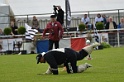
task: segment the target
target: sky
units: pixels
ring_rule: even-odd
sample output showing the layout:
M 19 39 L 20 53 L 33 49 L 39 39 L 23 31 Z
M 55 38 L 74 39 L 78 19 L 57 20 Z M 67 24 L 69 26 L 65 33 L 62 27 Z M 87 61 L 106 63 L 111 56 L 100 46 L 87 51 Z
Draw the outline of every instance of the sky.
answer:
M 9 4 L 15 15 L 33 14 L 49 13 L 53 13 L 53 5 L 61 5 L 64 11 L 65 9 L 65 0 L 6 0 Z M 72 12 L 81 11 L 85 11 L 100 10 L 118 9 L 124 9 L 124 0 L 69 0 L 70 2 L 71 10 Z M 4 2 L 4 0 L 0 0 L 0 2 Z

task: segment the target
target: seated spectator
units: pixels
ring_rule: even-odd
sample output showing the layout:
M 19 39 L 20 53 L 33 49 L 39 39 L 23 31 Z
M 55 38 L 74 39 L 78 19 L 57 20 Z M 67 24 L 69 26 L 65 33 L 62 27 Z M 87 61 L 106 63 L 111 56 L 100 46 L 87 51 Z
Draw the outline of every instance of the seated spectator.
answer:
M 107 18 L 105 14 L 102 15 L 104 25 L 106 25 L 107 21 Z
M 86 15 L 88 14 L 84 14 L 84 16 L 81 20 L 82 23 L 87 24 L 90 22 L 90 18 Z
M 95 24 L 99 22 L 103 22 L 103 16 L 102 18 L 101 14 L 97 14 L 97 17 L 95 17 Z
M 121 18 L 120 23 L 120 28 L 123 29 L 124 29 L 124 18 Z
M 32 29 L 35 29 L 39 31 L 40 33 L 41 31 L 39 27 L 39 23 L 37 18 L 35 17 L 37 16 L 33 16 L 32 25 Z
M 14 35 L 18 35 L 18 31 L 17 33 L 18 30 L 18 27 L 16 26 L 14 21 L 11 21 L 10 27 L 12 30 L 11 34 Z
M 109 23 L 108 21 L 105 27 L 105 29 L 117 29 L 117 26 L 116 22 L 113 21 L 112 17 L 109 17 Z
M 81 20 L 82 23 L 86 25 L 86 26 L 89 31 L 92 27 L 92 24 L 90 24 L 90 18 L 86 15 L 88 14 L 84 14 L 84 16 Z
M 2 30 L 1 28 L 0 30 L 0 35 L 4 35 L 3 31 Z

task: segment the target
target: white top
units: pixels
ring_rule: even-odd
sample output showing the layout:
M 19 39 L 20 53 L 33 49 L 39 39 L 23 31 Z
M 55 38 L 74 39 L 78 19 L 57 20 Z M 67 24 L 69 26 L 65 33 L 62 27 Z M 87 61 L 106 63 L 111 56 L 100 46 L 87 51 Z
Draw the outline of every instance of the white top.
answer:
M 95 25 L 96 23 L 96 22 L 100 22 L 104 20 L 103 19 L 101 16 L 100 18 L 96 17 L 95 20 Z
M 81 23 L 82 21 L 85 25 L 88 21 L 88 24 L 90 22 L 90 18 L 89 17 L 85 18 L 84 17 L 81 19 Z
M 59 48 L 57 49 L 53 49 L 50 51 L 57 51 L 65 53 L 65 49 L 63 48 Z

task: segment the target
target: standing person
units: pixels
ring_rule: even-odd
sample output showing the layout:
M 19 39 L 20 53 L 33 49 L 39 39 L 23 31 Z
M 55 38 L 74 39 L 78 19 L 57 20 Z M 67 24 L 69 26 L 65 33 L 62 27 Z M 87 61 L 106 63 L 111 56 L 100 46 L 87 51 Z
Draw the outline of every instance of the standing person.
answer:
M 46 32 L 49 32 L 49 50 L 53 49 L 53 44 L 55 44 L 55 49 L 59 48 L 59 42 L 62 37 L 63 33 L 63 29 L 61 24 L 60 23 L 56 21 L 56 15 L 51 15 L 50 18 L 51 18 L 51 22 L 49 22 L 44 30 L 43 35 L 43 39 L 45 36 Z
M 57 17 L 57 21 L 62 25 L 64 24 L 64 12 L 61 7 L 62 6 L 55 6 L 54 4 L 53 8 L 54 6 L 54 13 Z
M 82 72 L 88 68 L 92 66 L 90 65 L 86 63 L 87 64 L 77 66 L 77 61 L 80 60 L 85 59 L 83 58 L 87 56 L 87 55 L 92 53 L 94 47 L 99 46 L 100 44 L 96 42 L 97 43 L 94 43 L 91 45 L 85 47 L 78 52 L 75 51 L 69 48 L 54 49 L 49 51 L 45 53 L 42 53 L 36 56 L 37 61 L 37 65 L 40 61 L 40 63 L 44 63 L 46 62 L 48 63 L 50 67 L 46 72 L 46 74 L 50 74 L 53 73 L 54 75 L 58 75 L 58 65 L 64 64 L 64 67 L 65 65 L 67 69 L 67 73 L 78 73 Z
M 57 10 L 58 9 L 57 19 L 58 23 L 59 21 L 62 26 L 64 23 L 64 12 L 61 7 L 62 6 L 58 6 Z
M 11 21 L 11 22 L 10 26 L 12 30 L 11 34 L 14 35 L 18 35 L 18 27 L 16 26 L 14 21 Z

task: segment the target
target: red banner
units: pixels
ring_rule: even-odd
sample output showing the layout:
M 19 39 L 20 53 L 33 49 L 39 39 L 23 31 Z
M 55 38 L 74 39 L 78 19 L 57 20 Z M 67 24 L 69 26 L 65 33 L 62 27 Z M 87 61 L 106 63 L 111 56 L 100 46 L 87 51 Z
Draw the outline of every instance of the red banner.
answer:
M 71 48 L 74 50 L 78 51 L 82 49 L 84 47 L 85 47 L 86 42 L 85 38 L 72 38 L 71 41 Z

